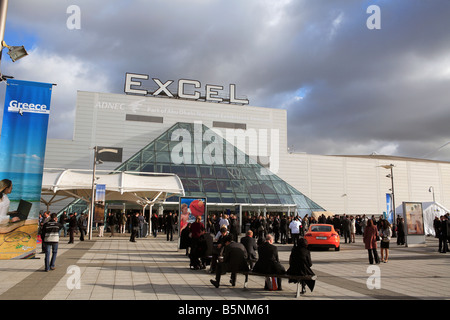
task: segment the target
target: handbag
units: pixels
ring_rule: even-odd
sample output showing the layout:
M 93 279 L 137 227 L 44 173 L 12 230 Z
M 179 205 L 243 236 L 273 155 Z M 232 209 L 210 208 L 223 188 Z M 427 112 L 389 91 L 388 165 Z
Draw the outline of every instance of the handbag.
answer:
M 275 277 L 265 277 L 266 285 L 269 291 L 274 291 L 278 290 L 277 282 L 277 278 Z

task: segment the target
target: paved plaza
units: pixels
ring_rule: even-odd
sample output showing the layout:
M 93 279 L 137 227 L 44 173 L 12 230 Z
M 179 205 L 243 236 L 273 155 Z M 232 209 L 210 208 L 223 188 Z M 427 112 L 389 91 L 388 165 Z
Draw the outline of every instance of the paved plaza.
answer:
M 130 242 L 128 233 L 110 238 L 108 233 L 104 238 L 94 237 L 83 242 L 76 240 L 75 244 L 67 244 L 67 238 L 61 238 L 55 271 L 43 272 L 44 254 L 39 253 L 35 259 L 23 260 L 0 260 L 0 300 L 197 300 L 245 300 L 252 301 L 287 300 L 424 300 L 441 300 L 450 298 L 450 253 L 444 254 L 438 252 L 438 240 L 433 237 L 426 237 L 426 245 L 419 247 L 400 247 L 391 242 L 389 262 L 371 266 L 368 262 L 367 252 L 364 248 L 361 236 L 357 236 L 356 243 L 348 244 L 342 243 L 340 251 L 312 251 L 313 270 L 318 277 L 314 291 L 295 299 L 296 285 L 283 279 L 283 291 L 265 291 L 263 277 L 250 276 L 248 287 L 244 289 L 244 275 L 238 275 L 236 286 L 232 287 L 229 283 L 229 275 L 223 276 L 220 288 L 213 287 L 209 281 L 215 276 L 204 270 L 189 270 L 189 261 L 184 250 L 177 250 L 177 240 L 171 242 L 166 241 L 165 235 L 161 234 L 156 238 L 150 237 L 137 239 L 137 242 Z M 280 260 L 287 270 L 291 245 L 278 245 Z

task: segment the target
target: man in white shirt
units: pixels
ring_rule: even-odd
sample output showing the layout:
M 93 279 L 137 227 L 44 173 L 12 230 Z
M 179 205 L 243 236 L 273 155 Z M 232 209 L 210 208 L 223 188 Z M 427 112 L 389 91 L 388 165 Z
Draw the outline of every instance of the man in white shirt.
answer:
M 301 226 L 301 222 L 299 220 L 298 216 L 295 216 L 295 217 L 289 225 L 289 227 L 291 234 L 294 246 L 297 246 L 300 233 Z

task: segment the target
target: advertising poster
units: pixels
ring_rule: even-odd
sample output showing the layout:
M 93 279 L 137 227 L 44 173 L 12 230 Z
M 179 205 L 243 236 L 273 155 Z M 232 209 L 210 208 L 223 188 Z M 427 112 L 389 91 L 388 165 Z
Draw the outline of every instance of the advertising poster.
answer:
M 200 198 L 180 197 L 180 208 L 179 213 L 180 211 L 179 224 L 179 236 L 182 230 L 186 227 L 188 223 L 192 223 L 196 221 L 197 216 L 201 216 L 202 222 L 206 228 L 206 198 Z
M 97 186 L 96 184 L 95 202 L 94 219 L 93 219 L 95 223 L 104 222 L 105 214 L 105 203 L 106 189 L 106 185 L 102 184 L 98 184 Z
M 424 225 L 423 216 L 422 203 L 416 202 L 403 202 L 403 206 L 405 219 L 406 231 L 407 235 L 424 235 Z
M 9 259 L 32 258 L 36 255 L 36 243 L 38 227 L 43 170 L 52 88 L 52 84 L 15 80 L 7 81 L 0 143 L 0 259 Z
M 394 219 L 393 215 L 393 211 L 392 196 L 390 193 L 386 193 L 386 204 L 387 208 L 386 215 L 385 219 L 392 225 L 393 223 L 393 219 Z

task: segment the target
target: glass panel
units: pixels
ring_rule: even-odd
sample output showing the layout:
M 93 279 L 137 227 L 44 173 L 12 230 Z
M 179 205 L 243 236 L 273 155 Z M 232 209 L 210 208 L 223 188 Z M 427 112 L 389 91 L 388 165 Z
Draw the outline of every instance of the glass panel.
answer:
M 139 163 L 134 162 L 131 162 L 127 163 L 127 166 L 126 171 L 138 171 L 139 165 Z
M 204 191 L 207 192 L 219 192 L 219 190 L 217 186 L 217 184 L 215 180 L 207 179 L 203 179 L 203 183 Z
M 186 171 L 186 175 L 184 176 L 192 178 L 196 178 L 198 177 L 197 172 L 197 168 L 194 166 L 187 166 L 185 167 Z
M 141 158 L 143 162 L 154 162 L 155 158 L 155 154 L 154 151 L 142 151 L 141 154 Z
M 181 177 L 184 177 L 186 175 L 186 171 L 184 166 L 182 166 L 172 165 L 171 168 L 171 172 Z
M 203 166 L 200 166 L 199 169 L 200 169 L 200 173 L 202 178 L 214 178 L 215 176 L 214 177 L 213 167 L 211 166 L 207 167 Z
M 236 203 L 236 198 L 235 200 L 234 194 L 230 193 L 224 194 L 222 192 L 221 197 L 223 202 L 226 203 Z
M 280 204 L 281 202 L 278 196 L 274 194 L 266 194 L 264 195 L 267 203 L 270 204 Z
M 206 195 L 207 199 L 207 203 L 221 203 L 222 201 L 220 196 L 219 193 L 215 193 L 207 192 Z
M 273 183 L 275 191 L 279 194 L 288 194 L 290 193 L 284 182 L 280 181 L 275 181 L 271 182 Z
M 266 202 L 263 196 L 264 195 L 256 194 L 251 194 L 251 199 L 254 204 L 265 204 Z
M 227 180 L 217 180 L 217 183 L 219 192 L 224 193 L 229 193 L 233 192 L 233 187 L 232 189 L 231 181 Z
M 245 178 L 251 180 L 256 180 L 257 178 L 255 174 L 253 169 L 251 168 L 246 167 L 242 167 L 241 170 Z
M 164 173 L 171 173 L 171 170 L 170 165 L 164 164 L 156 164 L 155 167 L 155 172 Z
M 238 167 L 228 167 L 227 169 L 230 179 L 243 179 L 244 177 L 241 171 Z
M 170 163 L 170 159 L 169 154 L 170 156 L 169 152 L 158 152 L 156 155 L 156 162 L 159 163 Z
M 248 194 L 242 193 L 237 193 L 236 196 L 236 202 L 239 203 L 252 203 L 251 200 L 251 199 Z
M 282 204 L 295 204 L 295 203 L 291 196 L 289 195 L 279 195 L 280 200 Z
M 247 191 L 247 186 L 245 182 L 246 181 L 240 180 L 232 180 L 231 182 L 234 192 L 239 193 L 246 193 Z
M 154 172 L 155 170 L 154 165 L 152 164 L 147 164 L 143 166 L 140 170 L 142 172 Z
M 247 189 L 249 194 L 262 194 L 261 188 L 260 187 L 258 181 L 251 180 L 247 180 Z
M 155 144 L 156 150 L 157 152 L 162 151 L 166 151 L 168 152 L 169 150 L 168 143 L 169 142 L 165 141 L 158 140 L 158 142 L 157 140 Z
M 190 179 L 181 179 L 183 184 L 183 186 L 186 192 L 202 192 L 201 185 L 201 184 L 198 180 Z
M 224 167 L 214 167 L 214 171 L 216 178 L 221 179 L 227 179 L 229 178 L 227 169 Z
M 263 194 L 274 194 L 276 193 L 273 186 L 271 181 L 269 180 L 265 181 L 260 181 L 260 186 Z

